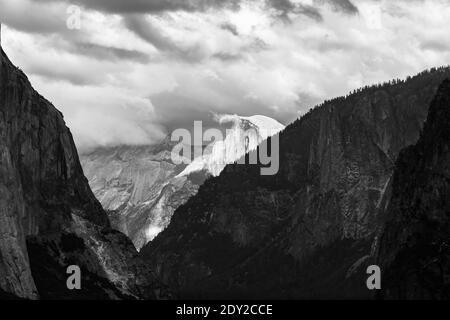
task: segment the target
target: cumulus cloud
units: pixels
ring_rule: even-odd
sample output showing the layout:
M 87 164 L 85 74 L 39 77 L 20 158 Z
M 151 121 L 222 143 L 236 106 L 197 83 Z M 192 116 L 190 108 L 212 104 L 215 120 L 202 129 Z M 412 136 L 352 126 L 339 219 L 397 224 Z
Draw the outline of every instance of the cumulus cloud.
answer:
M 124 90 L 116 90 L 110 87 L 96 86 L 82 87 L 72 84 L 64 84 L 65 91 L 60 91 L 61 85 L 57 82 L 48 83 L 45 78 L 35 77 L 34 82 L 39 86 L 46 82 L 45 90 L 41 93 L 52 98 L 52 102 L 58 106 L 63 113 L 68 125 L 74 134 L 75 141 L 81 152 L 89 151 L 97 146 L 153 144 L 163 139 L 167 134 L 166 129 L 158 123 L 158 117 L 155 113 L 155 109 L 150 99 L 137 97 Z M 68 95 L 72 99 L 66 99 Z
M 195 120 L 203 120 L 205 128 L 215 126 L 213 114 L 267 115 L 287 124 L 323 100 L 345 94 L 358 87 L 413 74 L 430 67 L 448 64 L 450 57 L 449 21 L 450 6 L 447 0 L 392 1 L 382 0 L 238 0 L 231 1 L 167 0 L 148 1 L 83 0 L 0 0 L 0 18 L 3 24 L 2 44 L 11 59 L 27 73 L 33 85 L 63 112 L 79 147 L 83 149 L 118 144 L 142 144 L 153 143 L 175 128 L 190 128 Z M 72 2 L 82 6 L 81 30 L 70 30 L 66 28 L 67 8 Z

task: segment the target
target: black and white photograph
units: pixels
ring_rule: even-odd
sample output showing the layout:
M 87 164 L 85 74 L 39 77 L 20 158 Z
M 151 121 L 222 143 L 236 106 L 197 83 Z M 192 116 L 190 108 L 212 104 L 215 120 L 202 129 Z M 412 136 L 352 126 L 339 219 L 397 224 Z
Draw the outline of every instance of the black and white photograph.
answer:
M 160 308 L 161 316 L 198 319 L 233 316 L 269 318 L 282 312 L 277 302 L 335 301 L 406 301 L 450 300 L 450 0 L 0 0 L 0 306 L 36 300 L 64 301 L 72 309 L 77 301 L 107 301 L 109 307 L 119 300 Z

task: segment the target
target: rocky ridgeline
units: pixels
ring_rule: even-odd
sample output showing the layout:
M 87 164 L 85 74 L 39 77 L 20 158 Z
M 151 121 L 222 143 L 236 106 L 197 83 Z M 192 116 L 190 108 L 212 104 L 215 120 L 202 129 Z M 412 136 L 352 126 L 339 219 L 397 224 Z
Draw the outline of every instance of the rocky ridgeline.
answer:
M 219 177 L 208 180 L 200 188 L 198 193 L 176 211 L 168 228 L 140 251 L 142 255 L 168 285 L 182 297 L 315 298 L 366 298 L 374 295 L 366 287 L 366 267 L 374 262 L 378 235 L 383 224 L 382 209 L 390 199 L 391 178 L 400 149 L 417 142 L 431 102 L 440 83 L 450 75 L 450 68 L 441 68 L 425 72 L 409 79 L 361 89 L 348 96 L 325 102 L 286 128 L 280 135 L 280 170 L 276 176 L 261 176 L 257 166 L 228 165 Z
M 1 49 L 0 67 L 0 293 L 25 298 L 102 298 L 106 299 L 125 298 L 153 298 L 162 293 L 153 275 L 139 257 L 133 245 L 125 235 L 111 229 L 107 216 L 93 194 L 83 173 L 71 134 L 64 121 L 61 113 L 33 89 L 24 73 L 14 66 Z M 83 290 L 69 291 L 66 286 L 66 268 L 70 265 L 80 265 L 83 277 Z

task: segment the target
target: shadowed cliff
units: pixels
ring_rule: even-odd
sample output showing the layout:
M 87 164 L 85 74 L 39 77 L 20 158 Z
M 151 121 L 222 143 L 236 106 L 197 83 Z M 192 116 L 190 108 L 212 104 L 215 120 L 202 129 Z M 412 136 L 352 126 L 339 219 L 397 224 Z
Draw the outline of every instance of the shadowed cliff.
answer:
M 446 80 L 441 86 L 432 104 L 421 136 L 417 144 L 402 151 L 397 162 L 393 179 L 392 196 L 386 210 L 386 223 L 380 239 L 378 261 L 383 271 L 383 292 L 382 297 L 392 299 L 450 299 L 450 80 Z
M 25 74 L 12 63 L 1 49 L 0 64 L 0 288 L 5 294 L 26 298 L 48 298 L 59 299 L 82 298 L 98 298 L 103 299 L 155 297 L 159 289 L 152 274 L 139 258 L 131 242 L 122 234 L 111 229 L 105 213 L 91 191 L 82 170 L 72 136 L 64 121 L 61 113 L 33 89 Z M 66 268 L 70 265 L 78 265 L 82 271 L 82 290 L 69 291 L 66 286 Z

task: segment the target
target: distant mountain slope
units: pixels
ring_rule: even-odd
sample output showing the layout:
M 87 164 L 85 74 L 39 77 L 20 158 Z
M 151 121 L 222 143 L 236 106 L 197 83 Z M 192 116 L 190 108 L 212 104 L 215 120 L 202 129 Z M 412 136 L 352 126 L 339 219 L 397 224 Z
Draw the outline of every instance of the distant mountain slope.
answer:
M 320 298 L 365 298 L 373 295 L 366 288 L 365 266 L 373 261 L 372 244 L 381 224 L 379 213 L 389 190 L 389 183 L 397 157 L 401 149 L 417 141 L 431 101 L 440 83 L 450 75 L 450 68 L 441 68 L 422 73 L 403 82 L 399 81 L 362 89 L 348 96 L 325 102 L 286 128 L 280 135 L 280 170 L 276 176 L 261 176 L 258 166 L 230 165 L 217 177 L 206 181 L 197 194 L 176 211 L 168 228 L 140 252 L 167 283 L 183 297 Z
M 65 124 L 61 113 L 33 89 L 25 74 L 13 65 L 1 48 L 0 61 L 0 291 L 6 295 L 33 299 L 37 298 L 52 299 L 92 298 L 109 299 L 139 297 L 154 298 L 160 288 L 152 273 L 139 257 L 131 242 L 122 234 L 111 229 L 107 216 L 91 191 L 83 174 L 71 133 Z M 66 268 L 70 265 L 78 265 L 82 272 L 82 290 L 69 291 L 66 286 L 67 275 Z
M 138 250 L 152 239 L 168 225 L 174 211 L 191 196 L 197 192 L 199 185 L 206 177 L 200 179 L 195 179 L 190 176 L 176 177 L 186 166 L 185 164 L 177 165 L 172 162 L 171 153 L 174 143 L 167 139 L 160 144 L 153 146 L 126 146 L 98 149 L 81 156 L 81 163 L 94 193 L 107 212 L 113 227 L 129 236 Z
M 420 138 L 417 144 L 402 151 L 397 162 L 393 179 L 393 187 L 392 197 L 387 207 L 386 214 L 386 222 L 379 245 L 378 262 L 382 267 L 383 273 L 383 298 L 418 299 L 450 299 L 450 80 L 446 80 L 441 86 L 431 106 L 429 114 Z

